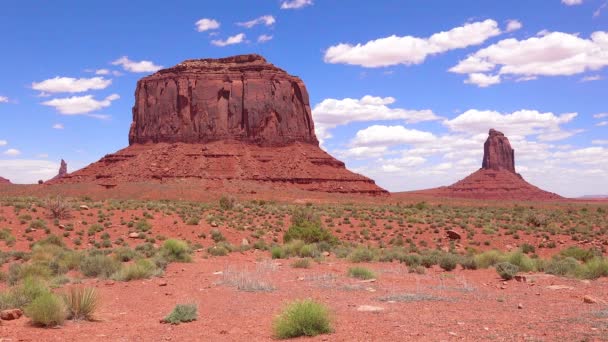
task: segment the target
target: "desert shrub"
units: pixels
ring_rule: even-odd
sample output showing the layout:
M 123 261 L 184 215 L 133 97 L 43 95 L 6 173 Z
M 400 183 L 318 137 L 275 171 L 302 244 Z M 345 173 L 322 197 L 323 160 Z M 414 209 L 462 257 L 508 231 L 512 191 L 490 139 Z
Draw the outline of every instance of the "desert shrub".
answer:
M 142 279 L 146 279 L 158 274 L 159 272 L 154 263 L 147 259 L 139 259 L 135 263 L 124 266 L 113 275 L 112 276 L 113 279 L 121 281 L 128 281 Z
M 49 289 L 41 279 L 29 277 L 23 280 L 22 284 L 12 287 L 9 289 L 0 293 L 0 310 L 16 308 L 23 308 L 42 294 L 49 292 Z
M 284 254 L 283 249 L 279 246 L 273 246 L 271 249 L 271 255 L 272 259 L 280 259 L 285 257 Z
M 535 270 L 535 262 L 529 257 L 521 252 L 515 252 L 510 254 L 509 253 L 507 261 L 512 264 L 517 266 L 519 270 L 523 272 L 527 272 Z
M 296 301 L 286 306 L 282 313 L 275 319 L 273 328 L 275 336 L 280 339 L 292 338 L 302 336 L 316 336 L 320 334 L 330 333 L 332 330 L 328 309 L 324 305 L 311 300 L 303 300 L 301 301 Z
M 189 218 L 188 219 L 186 222 L 187 225 L 199 225 L 200 221 L 200 218 L 196 216 L 193 216 Z
M 475 270 L 479 267 L 478 266 L 476 259 L 472 256 L 462 256 L 459 261 L 459 263 L 462 267 L 464 269 L 471 270 Z
M 146 232 L 152 229 L 152 225 L 145 219 L 142 219 L 137 222 L 135 226 L 136 230 L 142 232 Z
M 12 234 L 10 229 L 6 228 L 0 230 L 0 240 L 1 240 L 5 241 L 6 245 L 10 247 L 14 246 L 16 239 Z
M 95 288 L 85 287 L 72 287 L 63 294 L 63 299 L 66 306 L 68 319 L 93 321 L 95 312 L 98 309 L 100 302 L 99 296 Z
M 310 268 L 310 259 L 306 258 L 302 258 L 304 259 L 299 259 L 293 262 L 291 265 L 294 268 Z
M 143 256 L 148 258 L 154 256 L 157 252 L 157 250 L 152 243 L 147 242 L 147 243 L 142 244 L 135 247 L 135 251 L 143 255 Z
M 167 239 L 163 244 L 161 248 L 161 252 L 169 261 L 174 262 L 174 261 L 181 262 L 191 262 L 191 250 L 186 242 L 174 239 Z
M 458 260 L 459 262 L 458 256 L 450 253 L 445 253 L 439 257 L 439 265 L 443 270 L 447 271 L 451 271 L 456 268 L 457 264 L 458 266 Z
M 121 247 L 114 250 L 114 256 L 118 261 L 125 262 L 132 260 L 136 258 L 138 253 L 132 249 L 128 247 Z
M 9 266 L 8 284 L 13 285 L 17 284 L 20 280 L 28 278 L 47 279 L 51 277 L 53 273 L 47 264 L 40 263 L 18 264 L 14 263 Z
M 608 276 L 608 260 L 598 257 L 588 261 L 577 270 L 576 275 L 581 278 L 590 279 L 595 279 Z
M 533 245 L 526 243 L 525 243 L 520 246 L 522 252 L 526 254 L 533 253 L 535 252 L 535 248 Z
M 291 223 L 295 226 L 301 226 L 307 223 L 311 223 L 315 225 L 321 225 L 321 221 L 320 216 L 316 214 L 312 208 L 306 207 L 296 207 L 292 212 Z
M 49 327 L 60 325 L 63 323 L 66 317 L 66 311 L 64 303 L 60 297 L 50 292 L 42 294 L 32 301 L 25 309 L 25 314 L 31 319 L 33 324 L 38 326 Z
M 541 214 L 538 214 L 534 213 L 536 214 L 531 214 L 527 216 L 526 221 L 531 225 L 537 227 L 546 226 L 548 222 L 548 221 L 547 217 Z
M 412 267 L 419 266 L 421 263 L 421 258 L 419 255 L 415 254 L 408 254 L 407 256 L 406 254 L 402 260 L 399 260 L 407 265 L 407 266 Z
M 420 261 L 422 266 L 426 267 L 424 268 L 429 268 L 433 266 L 434 265 L 438 264 L 439 260 L 439 255 L 436 253 L 429 253 L 427 254 L 423 254 Z
M 480 269 L 481 268 L 487 268 L 491 266 L 493 266 L 500 262 L 504 260 L 504 255 L 500 252 L 496 250 L 490 250 L 477 255 L 475 257 L 476 262 Z
M 219 205 L 222 210 L 231 210 L 234 208 L 236 201 L 234 197 L 228 196 L 222 196 L 219 201 Z
M 36 242 L 33 246 L 46 246 L 51 245 L 59 247 L 64 248 L 66 247 L 64 242 L 62 238 L 56 235 L 52 234 L 51 234 L 47 236 L 47 237 Z
M 366 268 L 362 267 L 350 267 L 347 272 L 348 276 L 359 279 L 366 280 L 375 278 L 375 273 L 370 270 Z
M 71 208 L 67 200 L 60 196 L 53 198 L 47 198 L 44 203 L 45 208 L 49 210 L 51 218 L 56 219 L 65 219 L 70 217 L 70 210 Z
M 571 257 L 578 260 L 585 262 L 594 258 L 598 256 L 601 256 L 601 252 L 591 249 L 587 250 L 576 246 L 571 246 L 566 249 L 561 251 L 560 255 L 564 257 Z
M 170 314 L 165 317 L 163 321 L 166 323 L 174 324 L 178 324 L 183 323 L 194 321 L 197 319 L 197 306 L 194 304 L 177 304 L 174 308 Z
M 552 260 L 545 268 L 545 272 L 549 274 L 557 275 L 562 276 L 570 275 L 574 274 L 579 266 L 579 262 L 575 258 L 571 257 L 564 258 L 556 258 Z
M 304 258 L 309 257 L 318 257 L 320 254 L 319 250 L 316 245 L 312 244 L 308 244 L 301 247 L 298 254 L 299 256 Z
M 513 278 L 519 271 L 519 267 L 508 262 L 502 262 L 495 265 L 496 272 L 498 273 L 501 278 L 505 280 L 509 280 Z
M 375 256 L 375 254 L 373 250 L 368 248 L 362 247 L 358 247 L 352 251 L 348 257 L 348 259 L 352 262 L 358 263 L 361 262 L 370 262 L 374 260 Z
M 332 244 L 337 242 L 336 236 L 335 238 L 330 231 L 322 227 L 320 223 L 306 221 L 298 224 L 292 225 L 284 235 L 283 239 L 285 243 L 294 240 L 301 240 L 308 244 L 322 242 L 327 242 Z
M 222 233 L 217 229 L 212 229 L 211 232 L 211 236 L 212 240 L 217 243 L 226 240 Z
M 99 254 L 85 256 L 80 265 L 80 270 L 84 276 L 89 277 L 95 277 L 108 278 L 117 271 L 120 267 L 120 263 L 114 259 L 105 255 Z
M 210 246 L 207 250 L 208 253 L 213 256 L 224 256 L 228 255 L 230 251 L 223 245 L 217 244 L 219 245 Z

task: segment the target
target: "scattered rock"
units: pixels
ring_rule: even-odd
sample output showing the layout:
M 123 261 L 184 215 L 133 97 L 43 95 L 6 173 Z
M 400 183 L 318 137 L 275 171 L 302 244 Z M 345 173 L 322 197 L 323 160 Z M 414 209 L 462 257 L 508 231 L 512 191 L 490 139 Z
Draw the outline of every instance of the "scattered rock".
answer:
M 218 226 L 217 222 L 213 221 L 212 221 L 210 225 L 212 226 L 210 227 L 218 227 Z
M 362 312 L 380 312 L 385 310 L 383 309 L 385 308 L 381 307 L 366 305 L 362 305 L 357 308 L 357 311 Z
M 129 238 L 138 238 L 140 237 L 139 234 L 140 233 L 133 232 L 128 234 Z
M 244 238 L 243 237 L 241 244 L 243 246 L 249 246 L 249 244 L 250 244 L 248 239 Z
M 167 281 L 165 280 L 161 280 L 158 282 L 158 286 L 163 287 L 168 285 Z
M 448 238 L 452 240 L 460 240 L 462 235 L 454 230 L 448 230 L 447 233 Z
M 523 304 L 519 303 L 518 305 L 518 309 L 523 309 Z
M 322 253 L 322 256 L 325 257 L 329 257 L 330 256 L 330 252 L 326 251 Z
M 0 312 L 0 319 L 5 320 L 12 320 L 19 319 L 23 314 L 22 310 L 18 309 L 11 309 L 7 310 L 4 310 Z
M 526 283 L 527 281 L 527 280 L 526 276 L 522 275 L 515 275 L 514 278 L 517 282 L 521 282 Z
M 598 299 L 589 295 L 585 295 L 583 298 L 583 302 L 586 303 L 590 304 L 594 304 L 598 302 Z
M 84 210 L 89 210 L 89 207 L 86 205 L 81 205 L 80 204 L 79 209 Z
M 545 288 L 552 290 L 573 290 L 574 288 L 575 287 L 564 285 L 550 285 Z

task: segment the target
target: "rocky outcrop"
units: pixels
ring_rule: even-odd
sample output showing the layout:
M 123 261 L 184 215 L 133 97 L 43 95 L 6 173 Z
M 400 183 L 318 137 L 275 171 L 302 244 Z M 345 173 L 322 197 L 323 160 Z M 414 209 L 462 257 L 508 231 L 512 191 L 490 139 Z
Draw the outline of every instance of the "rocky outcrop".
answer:
M 261 56 L 252 54 L 216 59 L 198 59 L 185 61 L 171 68 L 165 69 L 138 81 L 135 94 L 136 100 L 133 110 L 133 120 L 129 135 L 129 144 L 169 142 L 203 143 L 229 139 L 257 144 L 261 146 L 283 146 L 295 142 L 318 144 L 314 131 L 308 93 L 302 80 L 289 74 L 269 63 Z
M 57 175 L 50 180 L 56 180 L 64 177 L 68 174 L 67 169 L 67 163 L 62 159 L 61 158 L 60 167 Z
M 0 184 L 11 184 L 10 180 L 6 179 L 2 177 L 0 177 Z
M 443 197 L 456 197 L 478 199 L 517 200 L 554 200 L 563 198 L 556 194 L 545 191 L 525 181 L 521 175 L 515 172 L 515 166 L 514 151 L 510 144 L 508 138 L 502 133 L 490 128 L 488 137 L 484 145 L 484 152 L 482 168 L 452 185 L 435 189 L 418 191 L 418 193 Z
M 307 91 L 301 80 L 272 65 L 259 55 L 243 55 L 228 58 L 189 60 L 144 78 L 138 81 L 129 140 L 130 146 L 82 169 L 51 181 L 50 183 L 95 183 L 107 189 L 116 187 L 123 183 L 168 183 L 206 189 L 226 187 L 267 191 L 279 196 L 283 190 L 293 189 L 326 192 L 375 194 L 387 194 L 386 190 L 377 186 L 373 180 L 347 170 L 344 164 L 320 149 L 315 134 Z
M 488 138 L 484 144 L 484 153 L 482 165 L 482 169 L 501 170 L 506 170 L 515 173 L 514 150 L 511 146 L 507 137 L 505 137 L 503 133 L 492 129 L 490 129 Z

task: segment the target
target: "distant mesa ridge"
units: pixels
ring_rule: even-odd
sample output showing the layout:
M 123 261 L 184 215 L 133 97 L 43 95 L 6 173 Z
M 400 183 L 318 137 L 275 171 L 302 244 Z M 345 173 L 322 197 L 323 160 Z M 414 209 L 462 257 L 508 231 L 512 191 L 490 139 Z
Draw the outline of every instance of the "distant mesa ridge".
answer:
M 110 189 L 126 182 L 190 183 L 207 188 L 219 188 L 231 183 L 240 189 L 246 185 L 252 188 L 270 185 L 272 189 L 296 189 L 325 192 L 383 194 L 388 192 L 377 186 L 373 180 L 347 170 L 344 164 L 321 149 L 315 134 L 308 93 L 302 80 L 269 63 L 261 55 L 251 54 L 215 59 L 192 59 L 140 79 L 137 84 L 132 122 L 129 133 L 129 147 L 108 155 L 81 170 L 53 179 L 50 183 L 95 183 Z
M 0 184 L 11 184 L 10 180 L 6 179 L 7 178 L 0 177 Z
M 433 189 L 418 191 L 418 193 L 434 195 L 442 197 L 453 197 L 485 199 L 528 200 L 548 200 L 561 199 L 562 197 L 554 193 L 545 191 L 525 181 L 521 175 L 515 172 L 515 153 L 508 139 L 503 133 L 491 128 L 484 144 L 484 154 L 481 169 L 452 185 Z

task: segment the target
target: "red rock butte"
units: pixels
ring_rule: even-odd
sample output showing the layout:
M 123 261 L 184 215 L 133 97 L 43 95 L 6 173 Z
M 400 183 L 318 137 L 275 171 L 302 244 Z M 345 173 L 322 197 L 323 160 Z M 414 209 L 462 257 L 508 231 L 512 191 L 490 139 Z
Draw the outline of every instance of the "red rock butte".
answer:
M 129 136 L 129 146 L 80 170 L 49 181 L 50 184 L 95 183 L 108 188 L 127 182 L 156 182 L 165 183 L 189 181 L 195 186 L 215 187 L 229 181 L 237 184 L 244 189 L 270 186 L 270 190 L 289 188 L 316 191 L 346 193 L 385 194 L 386 190 L 377 186 L 373 180 L 347 170 L 344 164 L 320 149 L 314 130 L 308 93 L 302 80 L 274 66 L 258 55 L 242 55 L 225 58 L 188 60 L 173 67 L 159 71 L 138 81 Z
M 528 200 L 553 200 L 563 198 L 557 194 L 545 191 L 525 181 L 522 176 L 515 171 L 515 153 L 507 137 L 502 133 L 491 128 L 488 137 L 484 145 L 484 154 L 482 164 L 482 168 L 463 179 L 450 186 L 420 191 L 417 193 L 446 197 L 456 197 L 478 199 Z
M 10 180 L 6 179 L 7 178 L 0 177 L 0 184 L 11 184 Z

